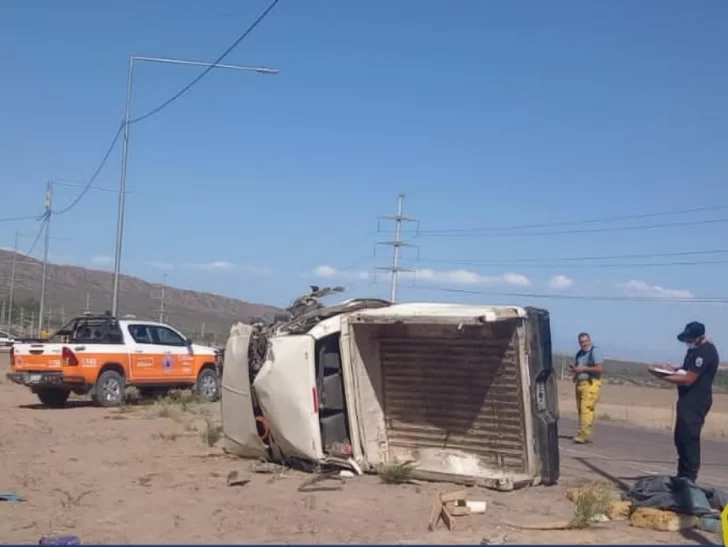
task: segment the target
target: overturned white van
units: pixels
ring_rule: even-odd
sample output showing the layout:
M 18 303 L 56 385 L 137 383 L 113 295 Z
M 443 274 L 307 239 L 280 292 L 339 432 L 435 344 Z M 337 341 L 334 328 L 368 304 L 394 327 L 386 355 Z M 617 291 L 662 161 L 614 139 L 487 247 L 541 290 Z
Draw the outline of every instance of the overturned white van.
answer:
M 236 324 L 232 329 L 224 354 L 222 393 L 223 428 L 228 451 L 245 457 L 266 459 L 310 469 L 327 464 L 349 466 L 357 472 L 371 471 L 382 465 L 416 461 L 415 477 L 506 489 L 538 484 L 555 484 L 559 477 L 557 392 L 552 361 L 549 315 L 544 309 L 431 303 L 393 304 L 379 299 L 355 299 L 325 308 L 316 299 L 318 292 L 296 302 L 290 320 L 273 326 Z

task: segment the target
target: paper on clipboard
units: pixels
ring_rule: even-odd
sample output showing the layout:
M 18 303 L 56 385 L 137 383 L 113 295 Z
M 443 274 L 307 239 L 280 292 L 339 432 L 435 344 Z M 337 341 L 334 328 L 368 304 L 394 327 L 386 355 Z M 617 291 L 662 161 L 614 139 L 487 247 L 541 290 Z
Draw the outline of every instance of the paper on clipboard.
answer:
M 660 367 L 655 367 L 650 369 L 653 373 L 665 376 L 678 375 L 682 375 L 687 374 L 685 370 L 680 368 L 675 370 L 667 369 Z
M 658 374 L 667 376 L 676 374 L 676 371 L 659 367 L 655 367 L 651 369 L 650 368 L 651 372 Z

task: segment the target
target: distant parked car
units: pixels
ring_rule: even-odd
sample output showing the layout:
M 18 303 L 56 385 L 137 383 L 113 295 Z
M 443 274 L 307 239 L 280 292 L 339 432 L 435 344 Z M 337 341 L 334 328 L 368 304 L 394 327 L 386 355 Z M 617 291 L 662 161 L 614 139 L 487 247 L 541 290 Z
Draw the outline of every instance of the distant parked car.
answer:
M 12 347 L 15 340 L 13 336 L 6 332 L 0 330 L 0 348 L 7 348 Z

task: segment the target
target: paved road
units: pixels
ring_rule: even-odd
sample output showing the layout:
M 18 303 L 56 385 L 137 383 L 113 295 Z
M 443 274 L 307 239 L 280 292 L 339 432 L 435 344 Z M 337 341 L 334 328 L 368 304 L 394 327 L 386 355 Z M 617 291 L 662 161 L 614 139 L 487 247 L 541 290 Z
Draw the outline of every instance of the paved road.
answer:
M 596 423 L 595 428 L 595 442 L 590 445 L 574 445 L 571 439 L 576 430 L 576 422 L 573 418 L 562 417 L 559 423 L 562 477 L 577 476 L 601 476 L 605 479 L 629 482 L 638 477 L 653 474 L 661 474 L 674 475 L 676 470 L 676 452 L 673 444 L 672 431 L 648 429 L 606 422 Z M 702 453 L 702 465 L 698 483 L 720 487 L 728 490 L 728 440 L 711 438 L 703 438 L 701 443 Z

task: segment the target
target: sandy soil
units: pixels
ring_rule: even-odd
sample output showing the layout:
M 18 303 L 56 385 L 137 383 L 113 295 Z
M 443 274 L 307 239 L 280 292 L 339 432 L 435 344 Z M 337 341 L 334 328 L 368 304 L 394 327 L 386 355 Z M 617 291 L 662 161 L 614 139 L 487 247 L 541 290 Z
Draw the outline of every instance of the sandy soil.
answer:
M 294 472 L 275 475 L 252 473 L 249 462 L 224 456 L 220 448 L 210 446 L 202 436 L 219 422 L 219 406 L 149 406 L 107 410 L 91 407 L 79 400 L 64 410 L 42 409 L 28 390 L 8 383 L 4 378 L 4 365 L 0 390 L 1 431 L 0 442 L 5 464 L 0 471 L 0 491 L 22 494 L 26 501 L 0 503 L 0 538 L 7 543 L 36 543 L 40 536 L 51 534 L 76 534 L 85 543 L 457 543 L 478 543 L 484 538 L 507 534 L 508 543 L 654 544 L 687 542 L 678 534 L 637 530 L 624 523 L 611 523 L 604 528 L 579 531 L 525 531 L 508 525 L 570 519 L 574 507 L 565 497 L 565 487 L 580 484 L 584 479 L 565 469 L 560 486 L 540 487 L 505 494 L 470 488 L 470 499 L 488 500 L 487 514 L 459 517 L 453 533 L 440 526 L 434 533 L 426 530 L 431 501 L 436 493 L 454 489 L 444 484 L 384 486 L 376 476 L 351 479 L 338 490 L 299 493 L 298 488 L 310 475 Z M 235 470 L 251 481 L 245 486 L 227 487 L 226 475 Z
M 673 429 L 675 417 L 676 390 L 633 386 L 605 384 L 597 410 L 597 415 L 599 420 L 622 422 L 644 427 L 660 429 Z M 703 434 L 707 436 L 728 437 L 728 394 L 719 393 L 713 395 L 713 406 L 704 426 Z M 570 381 L 559 382 L 559 410 L 562 415 L 576 415 L 574 388 Z

